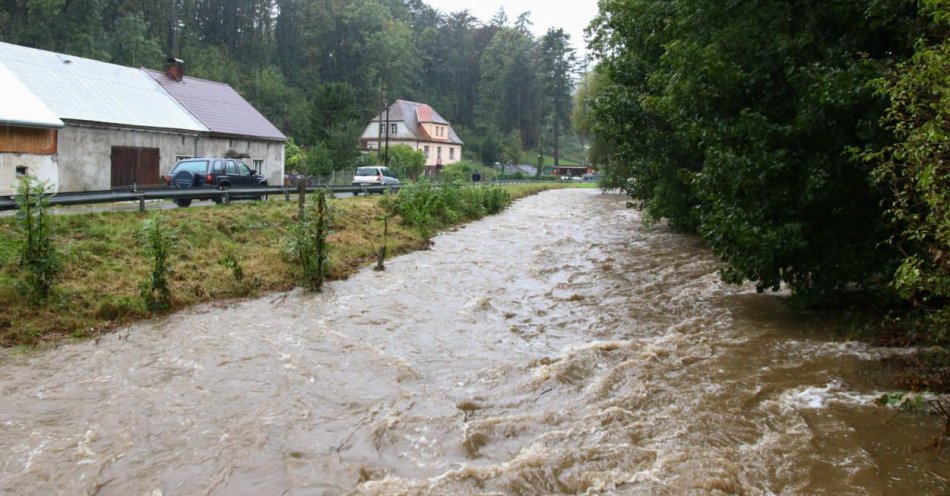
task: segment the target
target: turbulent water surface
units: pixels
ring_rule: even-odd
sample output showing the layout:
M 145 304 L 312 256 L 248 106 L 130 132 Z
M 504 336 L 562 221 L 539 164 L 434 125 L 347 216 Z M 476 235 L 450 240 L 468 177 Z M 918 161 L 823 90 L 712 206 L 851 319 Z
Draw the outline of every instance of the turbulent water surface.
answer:
M 625 208 L 625 198 L 589 190 L 559 190 L 524 199 L 502 214 L 437 237 L 432 250 L 389 260 L 386 272 L 365 271 L 316 295 L 297 291 L 224 306 L 206 306 L 121 330 L 97 341 L 66 345 L 30 356 L 10 356 L 0 361 L 0 494 L 192 495 L 335 494 L 934 494 L 946 490 L 950 466 L 931 450 L 920 449 L 941 427 L 937 419 L 904 415 L 883 426 L 894 414 L 870 404 L 880 390 L 867 376 L 878 351 L 860 344 L 829 341 L 827 323 L 786 311 L 778 297 L 720 283 L 715 261 L 698 240 L 641 224 L 639 212 Z

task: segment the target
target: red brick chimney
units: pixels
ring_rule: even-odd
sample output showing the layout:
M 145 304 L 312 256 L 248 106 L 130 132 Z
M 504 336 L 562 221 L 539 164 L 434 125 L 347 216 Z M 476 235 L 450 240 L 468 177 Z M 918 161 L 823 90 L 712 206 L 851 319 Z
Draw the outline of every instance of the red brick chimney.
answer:
M 165 72 L 166 76 L 174 81 L 181 82 L 184 76 L 184 63 L 181 59 L 173 58 L 168 58 L 166 61 Z

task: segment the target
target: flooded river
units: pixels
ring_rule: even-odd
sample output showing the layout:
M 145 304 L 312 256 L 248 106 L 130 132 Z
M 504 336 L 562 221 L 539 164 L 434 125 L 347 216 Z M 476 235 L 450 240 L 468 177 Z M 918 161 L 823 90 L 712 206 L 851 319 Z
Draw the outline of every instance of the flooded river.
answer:
M 878 351 L 857 343 L 830 341 L 826 322 L 786 311 L 779 298 L 719 282 L 714 259 L 698 240 L 641 224 L 639 211 L 625 208 L 625 197 L 578 189 L 553 191 L 521 200 L 504 213 L 435 238 L 433 249 L 389 260 L 386 272 L 364 271 L 346 281 L 331 283 L 324 294 L 293 292 L 225 306 L 205 306 L 124 329 L 100 339 L 0 361 L 0 494 L 196 495 L 447 494 L 939 494 L 947 490 L 950 465 L 922 446 L 942 427 L 938 419 L 905 415 L 883 425 L 894 414 L 870 404 L 881 391 L 868 377 Z

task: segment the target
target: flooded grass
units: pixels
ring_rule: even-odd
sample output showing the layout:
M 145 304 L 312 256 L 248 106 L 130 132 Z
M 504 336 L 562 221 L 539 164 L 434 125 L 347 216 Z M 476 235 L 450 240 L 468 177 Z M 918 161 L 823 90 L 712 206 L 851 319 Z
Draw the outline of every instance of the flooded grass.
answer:
M 0 344 L 5 347 L 59 342 L 65 338 L 88 338 L 136 320 L 157 315 L 148 311 L 139 295 L 140 285 L 149 275 L 151 269 L 136 235 L 151 213 L 129 212 L 102 212 L 54 216 L 54 224 L 57 246 L 65 256 L 65 270 L 56 283 L 53 294 L 43 305 L 31 306 L 19 288 L 12 217 L 0 218 Z M 163 214 L 176 237 L 171 266 L 172 311 L 205 302 L 257 296 L 269 292 L 290 289 L 298 283 L 293 268 L 284 260 L 284 245 L 289 235 L 287 228 L 297 215 L 296 202 L 272 201 L 268 202 L 237 202 L 229 206 L 165 210 Z M 373 262 L 382 243 L 385 211 L 379 203 L 379 195 L 332 201 L 336 219 L 331 237 L 330 279 L 343 279 Z M 392 256 L 423 248 L 428 245 L 415 231 L 402 227 L 396 218 L 389 222 L 387 252 Z M 559 185 L 532 184 L 507 187 L 513 198 L 521 198 Z

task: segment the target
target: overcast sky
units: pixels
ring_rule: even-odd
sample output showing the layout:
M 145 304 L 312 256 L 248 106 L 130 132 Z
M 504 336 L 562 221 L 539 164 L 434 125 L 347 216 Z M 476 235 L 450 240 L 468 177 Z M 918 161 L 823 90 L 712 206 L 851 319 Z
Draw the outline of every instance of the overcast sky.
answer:
M 571 37 L 572 42 L 578 51 L 578 58 L 582 58 L 584 51 L 583 30 L 597 13 L 597 0 L 570 0 L 559 2 L 546 0 L 423 0 L 429 5 L 446 13 L 455 12 L 468 9 L 473 16 L 487 23 L 503 4 L 510 22 L 514 22 L 521 13 L 530 11 L 533 24 L 532 29 L 536 36 L 541 37 L 550 27 L 563 28 Z

